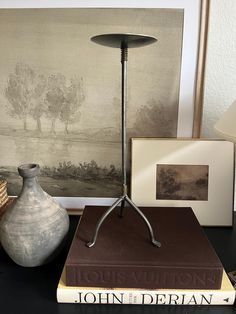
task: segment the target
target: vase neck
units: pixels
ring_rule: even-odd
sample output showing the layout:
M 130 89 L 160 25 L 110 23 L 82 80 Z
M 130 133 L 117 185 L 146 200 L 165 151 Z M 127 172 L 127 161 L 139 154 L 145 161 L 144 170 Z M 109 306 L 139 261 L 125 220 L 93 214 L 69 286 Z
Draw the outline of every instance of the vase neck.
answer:
M 28 178 L 24 177 L 23 180 L 23 184 L 21 194 L 21 196 L 29 193 L 33 195 L 36 194 L 37 194 L 37 197 L 44 194 L 44 192 L 39 183 L 38 182 L 37 177 L 32 177 Z

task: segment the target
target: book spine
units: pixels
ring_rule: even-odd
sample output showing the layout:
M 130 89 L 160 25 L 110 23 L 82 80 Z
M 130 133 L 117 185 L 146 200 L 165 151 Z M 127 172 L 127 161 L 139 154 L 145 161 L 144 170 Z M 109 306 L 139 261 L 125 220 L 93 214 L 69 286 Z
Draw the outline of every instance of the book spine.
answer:
M 152 291 L 148 290 L 137 291 L 133 290 L 98 290 L 74 288 L 57 288 L 57 299 L 58 303 L 68 303 L 91 304 L 117 304 L 162 305 L 233 305 L 235 298 L 235 291 L 220 291 L 215 290 L 201 291 L 176 291 L 172 292 L 167 290 Z
M 72 265 L 66 265 L 66 282 L 68 286 L 77 287 L 77 286 L 84 287 L 111 287 L 122 288 L 127 287 L 135 289 L 138 288 L 147 289 L 192 289 L 207 290 L 220 289 L 223 271 L 221 267 L 216 267 L 212 269 L 206 268 L 191 267 L 185 268 L 179 268 L 177 267 L 173 269 L 164 266 L 156 267 L 147 267 L 143 266 L 142 268 L 116 266 L 112 267 L 104 267 L 99 265 L 99 267 L 90 267 L 82 265 L 79 267 Z

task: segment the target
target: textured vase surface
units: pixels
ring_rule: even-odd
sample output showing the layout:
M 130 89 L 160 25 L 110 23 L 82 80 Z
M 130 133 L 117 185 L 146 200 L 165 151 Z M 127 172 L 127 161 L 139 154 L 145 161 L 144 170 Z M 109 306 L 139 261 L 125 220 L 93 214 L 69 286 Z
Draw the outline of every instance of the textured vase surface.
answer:
M 0 222 L 0 240 L 3 247 L 9 256 L 18 264 L 22 266 L 29 267 L 39 266 L 48 262 L 59 252 L 67 234 L 69 227 L 69 218 L 66 210 L 41 188 L 37 180 L 37 176 L 39 172 L 39 165 L 35 164 L 27 164 L 18 167 L 18 171 L 23 180 L 23 184 L 21 192 L 16 201 L 4 214 Z

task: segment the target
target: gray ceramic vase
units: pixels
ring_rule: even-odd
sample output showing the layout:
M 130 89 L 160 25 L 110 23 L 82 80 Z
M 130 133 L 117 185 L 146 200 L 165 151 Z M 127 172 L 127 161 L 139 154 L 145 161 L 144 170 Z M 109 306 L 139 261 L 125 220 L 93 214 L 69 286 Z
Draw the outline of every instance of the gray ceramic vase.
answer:
M 37 180 L 37 176 L 39 172 L 39 165 L 35 164 L 26 164 L 18 167 L 18 171 L 23 180 L 23 186 L 20 194 L 16 201 L 4 214 L 0 222 L 0 240 L 4 249 L 14 262 L 22 266 L 29 267 L 39 266 L 49 262 L 52 258 L 56 256 L 64 242 L 69 228 L 69 218 L 66 210 L 59 205 L 55 200 L 42 189 Z

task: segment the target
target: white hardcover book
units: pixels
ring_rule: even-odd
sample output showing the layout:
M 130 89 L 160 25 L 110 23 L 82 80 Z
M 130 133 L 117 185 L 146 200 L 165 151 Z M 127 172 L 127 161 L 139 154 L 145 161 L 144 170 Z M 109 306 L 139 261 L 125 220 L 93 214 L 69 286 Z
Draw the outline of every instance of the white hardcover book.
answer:
M 221 289 L 217 290 L 198 290 L 164 289 L 148 290 L 144 289 L 110 288 L 80 287 L 76 287 L 66 286 L 65 281 L 65 271 L 63 270 L 57 289 L 57 302 L 62 303 L 97 304 L 135 304 L 158 305 L 232 305 L 235 300 L 235 291 L 226 273 L 223 273 L 222 284 Z

